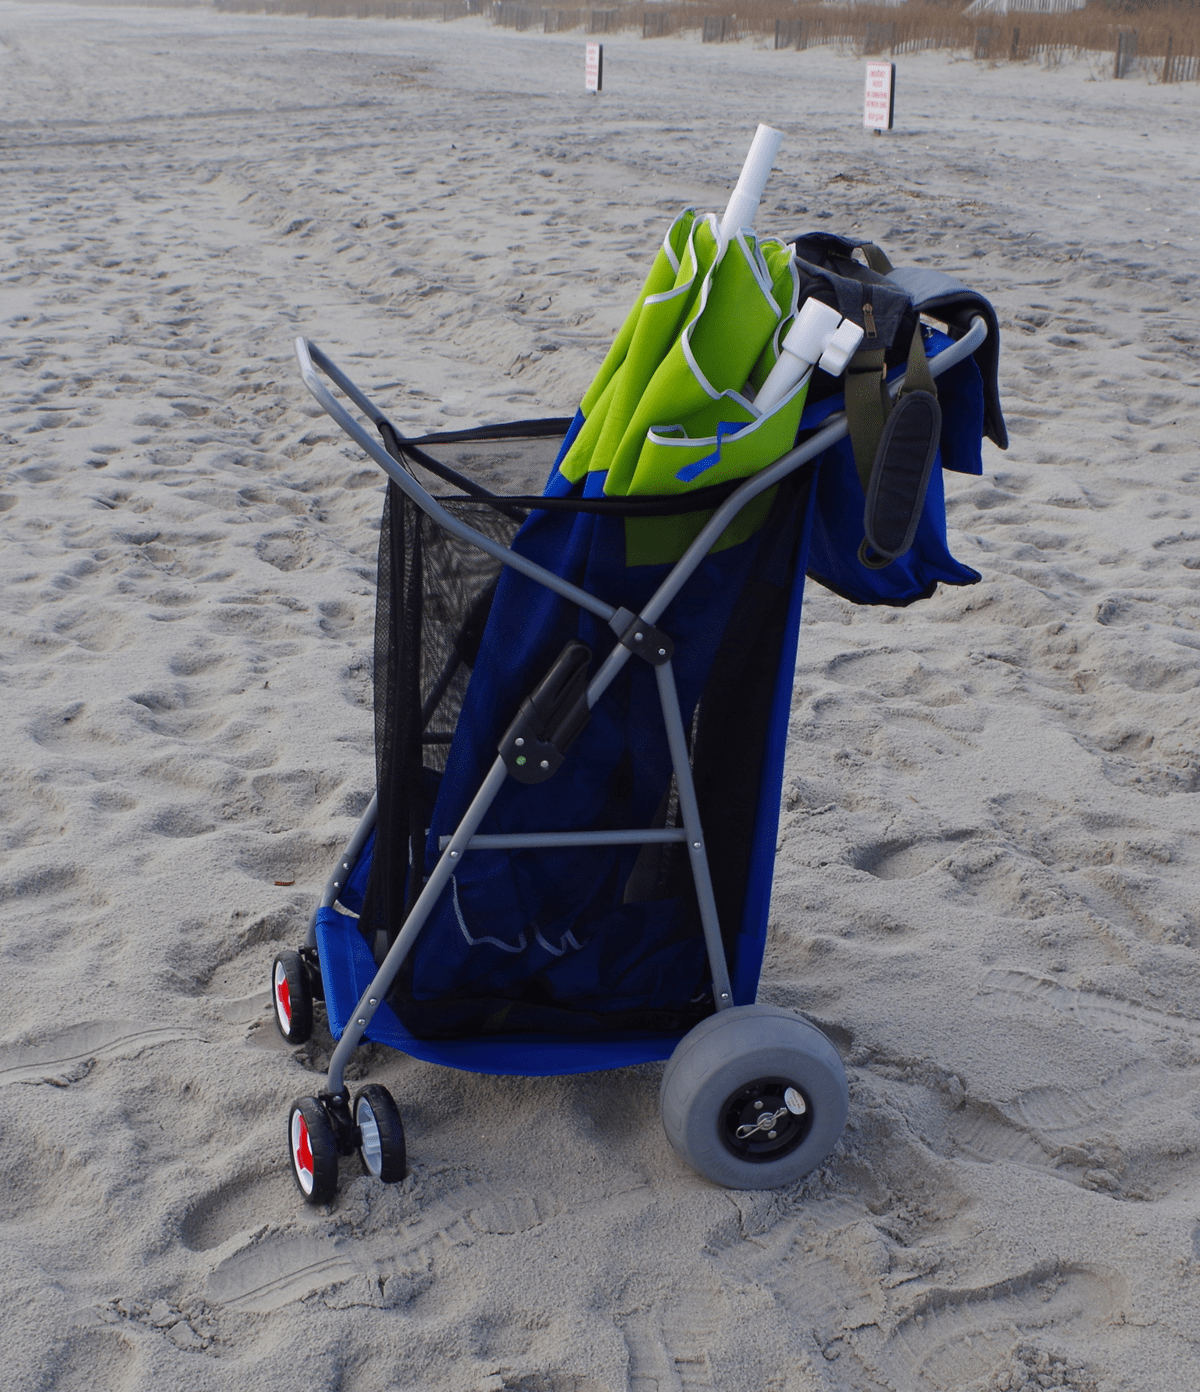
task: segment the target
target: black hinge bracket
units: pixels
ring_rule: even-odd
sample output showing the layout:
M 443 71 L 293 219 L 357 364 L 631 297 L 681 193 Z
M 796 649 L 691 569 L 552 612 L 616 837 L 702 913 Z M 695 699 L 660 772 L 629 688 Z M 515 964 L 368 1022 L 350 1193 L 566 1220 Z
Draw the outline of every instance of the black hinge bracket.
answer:
M 665 632 L 625 609 L 619 609 L 610 622 L 622 645 L 654 666 L 660 666 L 670 661 L 674 651 L 673 642 Z
M 344 1156 L 353 1155 L 361 1146 L 362 1140 L 361 1130 L 354 1121 L 350 1107 L 350 1099 L 348 1091 L 335 1094 L 323 1090 L 316 1099 L 324 1111 L 331 1127 L 339 1154 Z

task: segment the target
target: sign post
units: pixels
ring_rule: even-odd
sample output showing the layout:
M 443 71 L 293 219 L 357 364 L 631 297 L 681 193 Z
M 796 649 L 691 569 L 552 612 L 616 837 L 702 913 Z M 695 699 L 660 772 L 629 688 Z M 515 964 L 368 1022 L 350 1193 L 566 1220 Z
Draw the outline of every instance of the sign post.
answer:
M 893 128 L 895 81 L 895 64 L 890 62 L 867 62 L 866 67 L 866 78 L 864 104 L 864 127 L 872 130 L 877 134 Z
M 599 43 L 587 43 L 585 51 L 585 88 L 587 92 L 598 93 L 602 91 L 603 62 L 603 45 Z

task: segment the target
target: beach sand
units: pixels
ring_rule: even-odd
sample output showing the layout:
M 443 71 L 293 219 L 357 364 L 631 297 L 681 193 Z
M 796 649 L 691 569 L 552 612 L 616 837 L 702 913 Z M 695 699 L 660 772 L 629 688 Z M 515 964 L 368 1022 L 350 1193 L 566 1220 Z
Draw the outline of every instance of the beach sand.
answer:
M 900 58 L 896 131 L 876 138 L 861 130 L 862 62 L 846 54 L 608 36 L 603 96 L 583 94 L 583 35 L 513 34 L 485 23 L 352 22 L 0 3 L 5 259 L 2 289 L 0 871 L 0 1284 L 6 1389 L 445 1389 L 449 1392 L 820 1392 L 1195 1391 L 1200 1365 L 1200 919 L 1196 904 L 1200 608 L 1195 120 L 1200 87 L 1108 81 L 1108 62 L 990 67 L 933 53 Z M 830 1161 L 793 1190 L 730 1194 L 691 1174 L 668 1148 L 657 1117 L 658 1067 L 561 1079 L 489 1079 L 435 1068 L 371 1047 L 354 1067 L 393 1090 L 407 1118 L 412 1174 L 386 1189 L 348 1163 L 332 1210 L 306 1209 L 289 1175 L 283 1126 L 290 1099 L 319 1086 L 329 1035 L 289 1052 L 270 1023 L 266 974 L 275 948 L 300 942 L 310 908 L 373 788 L 370 662 L 380 476 L 306 397 L 290 354 L 297 333 L 323 345 L 410 431 L 573 411 L 679 207 L 721 208 L 758 119 L 786 132 L 759 229 L 850 231 L 974 283 L 1000 310 L 1009 453 L 985 445 L 985 477 L 947 476 L 952 546 L 984 579 L 903 611 L 860 609 L 811 586 L 802 632 L 763 1000 L 796 1008 L 829 1031 L 851 1076 L 851 1121 Z

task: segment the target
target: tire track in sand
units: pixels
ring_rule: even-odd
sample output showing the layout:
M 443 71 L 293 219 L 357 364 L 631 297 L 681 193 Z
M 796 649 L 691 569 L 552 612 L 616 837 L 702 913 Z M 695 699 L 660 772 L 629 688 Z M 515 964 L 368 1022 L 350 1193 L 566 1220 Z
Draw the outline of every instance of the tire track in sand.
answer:
M 203 1040 L 196 1031 L 170 1026 L 150 1026 L 131 1021 L 101 1021 L 71 1026 L 41 1043 L 0 1045 L 0 1086 L 13 1083 L 44 1082 L 64 1086 L 85 1076 L 98 1059 L 135 1057 L 148 1048 L 171 1042 Z
M 269 1313 L 289 1303 L 363 1275 L 376 1286 L 390 1276 L 426 1266 L 448 1250 L 472 1245 L 479 1241 L 527 1233 L 556 1218 L 567 1207 L 552 1195 L 506 1194 L 482 1185 L 467 1185 L 443 1199 L 431 1201 L 404 1227 L 402 1216 L 382 1234 L 356 1235 L 355 1239 L 331 1235 L 301 1236 L 279 1232 L 228 1256 L 209 1274 L 208 1295 L 216 1303 L 240 1312 Z

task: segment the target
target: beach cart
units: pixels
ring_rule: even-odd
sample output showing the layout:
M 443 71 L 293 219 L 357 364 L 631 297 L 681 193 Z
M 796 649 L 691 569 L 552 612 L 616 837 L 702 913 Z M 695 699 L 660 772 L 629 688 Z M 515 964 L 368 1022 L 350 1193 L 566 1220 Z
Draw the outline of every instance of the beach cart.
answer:
M 911 319 L 910 344 L 869 364 L 882 427 L 876 476 L 859 480 L 843 379 L 827 371 L 823 395 L 813 390 L 818 360 L 838 370 L 876 340 L 846 314 L 812 309 L 797 333 L 806 274 L 845 297 L 841 275 L 741 234 L 738 254 L 776 294 L 775 319 L 727 373 L 735 384 L 709 413 L 638 417 L 625 362 L 636 358 L 639 333 L 660 337 L 657 363 L 642 364 L 638 401 L 670 370 L 668 342 L 705 368 L 701 336 L 662 334 L 663 284 L 702 281 L 676 296 L 679 321 L 694 326 L 723 293 L 711 269 L 731 257 L 721 224 L 690 215 L 672 226 L 662 259 L 579 414 L 407 439 L 339 367 L 307 339 L 295 344 L 302 377 L 320 406 L 388 476 L 380 540 L 375 657 L 376 793 L 328 881 L 302 947 L 278 952 L 270 979 L 276 1024 L 289 1044 L 307 1040 L 320 1001 L 336 1041 L 323 1090 L 293 1102 L 286 1123 L 292 1171 L 306 1201 L 327 1203 L 336 1191 L 339 1158 L 357 1153 L 369 1174 L 392 1183 L 406 1173 L 405 1133 L 395 1100 L 377 1083 L 350 1094 L 344 1071 L 364 1039 L 430 1062 L 484 1074 L 559 1075 L 664 1061 L 660 1112 L 671 1147 L 704 1177 L 732 1188 L 771 1188 L 799 1179 L 834 1150 L 849 1111 L 846 1072 L 829 1038 L 793 1011 L 755 1002 L 766 940 L 786 733 L 806 572 L 862 602 L 909 603 L 937 585 L 978 579 L 948 553 L 938 463 L 975 472 L 986 418 L 990 309 L 942 277 L 939 328 Z M 624 390 L 644 445 L 617 489 L 597 422 Z M 878 285 L 866 305 L 914 304 L 898 281 L 891 302 Z M 851 260 L 851 242 L 807 251 Z M 496 479 L 550 481 L 500 492 Z

